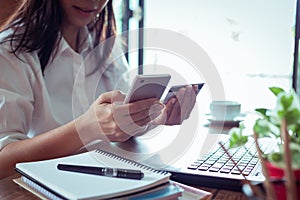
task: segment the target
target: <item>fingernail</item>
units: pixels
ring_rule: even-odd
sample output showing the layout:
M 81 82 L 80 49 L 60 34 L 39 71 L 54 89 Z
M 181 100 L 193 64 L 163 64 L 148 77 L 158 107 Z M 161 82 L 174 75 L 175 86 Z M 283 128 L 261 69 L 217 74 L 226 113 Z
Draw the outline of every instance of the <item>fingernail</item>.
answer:
M 154 105 L 157 109 L 163 109 L 164 107 L 165 106 L 160 103 L 158 103 Z
M 154 104 L 160 104 L 160 102 L 157 98 L 154 102 Z

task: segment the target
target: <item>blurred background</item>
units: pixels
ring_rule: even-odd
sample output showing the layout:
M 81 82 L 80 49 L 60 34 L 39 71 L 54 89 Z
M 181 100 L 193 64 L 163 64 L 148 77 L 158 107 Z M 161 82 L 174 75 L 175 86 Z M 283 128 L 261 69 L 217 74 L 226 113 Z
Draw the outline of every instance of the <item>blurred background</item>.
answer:
M 188 0 L 184 1 L 164 0 L 128 0 L 124 1 L 115 0 L 115 4 L 119 29 L 119 33 L 140 28 L 160 28 L 174 31 L 187 37 L 202 47 L 214 63 L 221 77 L 225 92 L 225 99 L 234 100 L 241 102 L 243 111 L 250 111 L 257 107 L 274 107 L 274 97 L 267 87 L 274 86 L 290 89 L 297 86 L 297 70 L 294 69 L 296 28 L 296 10 L 297 4 L 296 0 L 254 0 L 250 1 L 244 0 Z M 165 52 L 142 49 L 143 43 L 148 37 L 140 31 L 139 37 L 127 38 L 128 46 L 139 44 L 141 50 L 130 52 L 127 56 L 130 66 L 135 73 L 159 73 L 159 67 L 142 67 L 149 64 L 169 66 L 179 73 L 183 71 L 192 75 L 193 69 L 188 62 L 181 58 Z M 199 101 L 207 104 L 211 99 L 209 92 L 204 88 L 199 95 Z M 202 76 L 190 78 L 191 83 L 204 81 Z M 208 112 L 208 106 L 203 106 L 204 112 Z

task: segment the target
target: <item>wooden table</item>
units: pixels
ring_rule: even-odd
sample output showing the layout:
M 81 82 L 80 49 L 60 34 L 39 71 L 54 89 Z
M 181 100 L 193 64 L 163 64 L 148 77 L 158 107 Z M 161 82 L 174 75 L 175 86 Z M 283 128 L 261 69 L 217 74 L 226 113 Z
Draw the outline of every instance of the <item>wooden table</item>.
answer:
M 0 199 L 2 200 L 21 199 L 19 200 L 28 199 L 34 199 L 32 200 L 38 199 L 38 198 L 29 192 L 27 190 L 23 189 L 15 183 L 14 184 L 13 179 L 18 178 L 20 175 L 16 173 L 15 175 L 8 177 L 4 179 L 0 180 Z M 212 193 L 212 199 L 221 200 L 227 199 L 232 200 L 230 199 L 239 200 L 245 200 L 247 199 L 245 195 L 241 192 L 236 192 L 234 191 L 217 189 L 204 187 L 197 187 L 203 190 L 208 191 Z M 145 142 L 140 143 L 135 140 L 133 144 L 133 141 L 129 141 L 125 143 L 121 143 L 119 147 L 122 147 L 122 149 L 126 149 L 130 151 L 131 152 L 139 152 L 141 149 L 144 153 L 147 148 L 151 153 L 151 148 L 156 149 L 155 145 L 156 141 L 160 141 L 163 139 L 155 138 L 152 140 L 155 142 L 148 142 L 149 144 L 143 143 Z M 219 132 L 218 127 L 204 126 L 201 128 L 203 128 L 202 132 L 215 132 L 215 131 Z M 227 131 L 230 129 L 225 129 L 227 128 L 223 126 L 222 131 Z M 165 134 L 166 138 L 170 138 L 167 134 L 166 136 Z
M 8 177 L 4 179 L 0 179 L 0 199 L 7 200 L 19 200 L 30 199 L 34 199 L 32 200 L 38 199 L 37 197 L 26 190 L 20 187 L 16 184 L 13 181 L 13 179 L 17 178 L 21 175 L 18 174 L 15 174 L 15 175 Z
M 22 200 L 26 199 L 33 200 L 38 200 L 39 198 L 19 186 L 13 182 L 13 179 L 17 178 L 21 175 L 17 174 L 16 174 L 15 175 L 8 177 L 4 179 L 0 179 L 0 199 L 3 200 Z M 248 199 L 240 192 L 236 192 L 227 190 L 221 190 L 210 188 L 200 188 L 202 189 L 210 192 L 213 194 L 212 199 L 227 199 L 244 200 Z

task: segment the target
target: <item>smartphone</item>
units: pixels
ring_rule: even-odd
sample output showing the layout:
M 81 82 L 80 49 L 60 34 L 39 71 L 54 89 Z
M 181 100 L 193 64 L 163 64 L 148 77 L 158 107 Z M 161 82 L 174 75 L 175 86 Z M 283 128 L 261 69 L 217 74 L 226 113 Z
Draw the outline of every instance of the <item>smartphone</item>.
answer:
M 124 103 L 128 103 L 137 101 L 150 98 L 155 98 L 160 99 L 164 92 L 170 80 L 171 76 L 168 74 L 156 74 L 154 75 L 137 75 L 133 81 L 133 82 L 125 98 Z
M 197 86 L 197 90 L 195 91 L 195 95 L 197 95 L 201 89 L 203 87 L 204 83 L 199 83 L 195 84 L 191 84 L 181 85 L 172 86 L 169 90 L 163 102 L 165 104 L 172 98 L 176 96 L 176 94 L 180 89 L 189 85 L 195 86 L 195 85 Z

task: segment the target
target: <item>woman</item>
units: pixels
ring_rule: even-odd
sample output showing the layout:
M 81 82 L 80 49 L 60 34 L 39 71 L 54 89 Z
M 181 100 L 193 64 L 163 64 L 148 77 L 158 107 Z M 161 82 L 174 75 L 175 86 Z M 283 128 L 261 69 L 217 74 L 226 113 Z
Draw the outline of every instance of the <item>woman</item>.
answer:
M 123 101 L 124 95 L 121 91 L 126 91 L 128 85 L 126 64 L 122 58 L 106 64 L 118 49 L 115 40 L 106 41 L 99 52 L 97 48 L 104 40 L 116 35 L 116 28 L 113 10 L 112 1 L 106 0 L 25 0 L 7 25 L 1 33 L 0 64 L 1 69 L 0 82 L 0 120 L 0 177 L 5 177 L 13 173 L 14 165 L 19 162 L 42 160 L 69 155 L 88 143 L 98 139 L 121 142 L 130 139 L 131 133 L 141 134 L 149 124 L 179 124 L 187 118 L 195 102 L 193 87 L 183 88 L 178 95 L 177 100 L 171 99 L 166 105 L 162 105 L 157 99 L 148 99 L 128 104 L 121 105 L 115 102 Z M 94 96 L 93 103 L 82 103 L 83 99 L 74 86 L 77 79 L 77 72 L 81 70 L 84 65 L 82 81 L 86 90 L 79 90 L 87 94 L 89 102 Z M 95 49 L 99 54 L 100 63 L 84 64 L 84 60 Z M 179 103 L 183 103 L 185 107 L 184 113 L 180 110 Z M 89 85 L 97 85 L 94 89 L 90 89 Z M 99 75 L 99 70 L 101 76 L 100 80 L 94 78 Z M 79 101 L 73 100 L 79 97 Z M 131 111 L 128 115 L 126 111 Z M 88 104 L 89 108 L 84 107 Z

